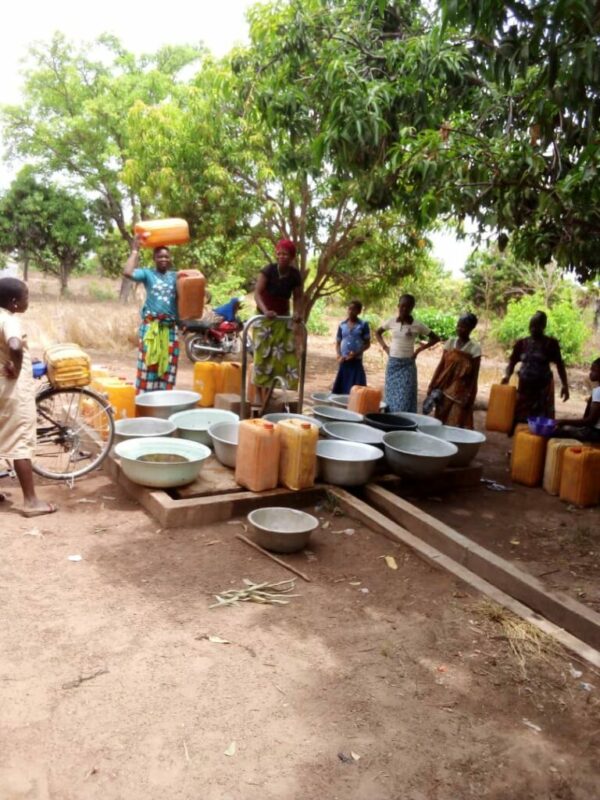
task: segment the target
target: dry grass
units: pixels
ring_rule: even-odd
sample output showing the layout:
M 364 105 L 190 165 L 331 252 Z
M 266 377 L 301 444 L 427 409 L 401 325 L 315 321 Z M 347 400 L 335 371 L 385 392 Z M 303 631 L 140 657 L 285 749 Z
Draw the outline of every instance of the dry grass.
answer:
M 93 349 L 117 353 L 130 351 L 137 343 L 137 330 L 139 323 L 139 313 L 136 305 L 124 306 L 117 302 L 98 302 L 67 300 L 59 301 L 52 299 L 40 300 L 36 299 L 31 303 L 28 311 L 23 320 L 31 348 L 35 350 L 43 350 L 49 345 L 60 342 L 74 342 L 86 349 Z

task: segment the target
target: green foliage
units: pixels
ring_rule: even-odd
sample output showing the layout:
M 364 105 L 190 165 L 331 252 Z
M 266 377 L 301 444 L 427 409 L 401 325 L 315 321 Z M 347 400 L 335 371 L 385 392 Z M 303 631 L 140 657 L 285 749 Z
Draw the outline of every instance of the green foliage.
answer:
M 229 275 L 208 283 L 207 288 L 211 295 L 211 299 L 210 303 L 213 308 L 226 303 L 233 297 L 242 297 L 246 292 L 245 280 L 241 277 L 236 275 Z M 253 298 L 245 306 L 244 311 L 248 313 L 248 306 L 253 306 Z
M 423 307 L 419 306 L 415 313 L 416 317 L 438 335 L 441 339 L 445 340 L 456 334 L 456 327 L 459 314 L 451 312 L 440 310 L 434 307 Z
M 559 340 L 564 360 L 568 364 L 580 363 L 583 345 L 588 335 L 587 327 L 581 317 L 581 311 L 575 306 L 570 292 L 564 291 L 550 309 L 544 306 L 544 296 L 539 293 L 527 296 L 509 302 L 505 317 L 494 326 L 493 335 L 508 351 L 517 339 L 529 335 L 528 327 L 531 316 L 538 310 L 544 310 L 548 315 L 547 334 L 555 337 Z
M 324 336 L 329 335 L 330 331 L 329 325 L 325 317 L 326 309 L 325 299 L 321 298 L 314 303 L 306 323 L 308 332 L 310 334 Z
M 484 250 L 477 250 L 472 253 L 465 264 L 464 271 L 466 280 L 465 295 L 466 301 L 487 314 L 494 312 L 504 312 L 509 301 L 516 296 L 520 296 L 527 291 L 526 281 L 522 266 L 518 264 L 510 248 L 501 253 L 497 246 L 491 246 Z
M 90 282 L 87 288 L 88 293 L 91 298 L 96 301 L 107 301 L 116 300 L 117 296 L 113 288 L 96 282 Z

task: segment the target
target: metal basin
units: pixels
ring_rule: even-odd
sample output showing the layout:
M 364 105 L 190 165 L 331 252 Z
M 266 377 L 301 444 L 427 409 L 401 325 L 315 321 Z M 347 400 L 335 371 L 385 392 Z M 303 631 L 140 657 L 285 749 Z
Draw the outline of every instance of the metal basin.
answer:
M 136 398 L 136 417 L 155 417 L 167 419 L 175 413 L 196 407 L 200 399 L 200 394 L 191 391 L 167 390 L 157 390 L 139 394 Z
M 167 436 L 173 436 L 176 431 L 176 426 L 168 420 L 151 417 L 137 417 L 135 418 L 123 419 L 115 421 L 115 444 L 124 441 L 135 438 Z
M 372 445 L 383 448 L 383 431 L 361 423 L 335 422 L 331 422 L 324 425 L 322 429 L 323 433 L 329 438 Z
M 270 413 L 263 416 L 263 419 L 270 422 L 277 423 L 287 419 L 296 419 L 314 424 L 321 430 L 322 422 L 315 417 L 301 414 L 282 412 L 277 413 Z
M 179 412 L 170 416 L 169 420 L 176 425 L 179 437 L 197 442 L 208 447 L 212 446 L 212 441 L 209 435 L 208 430 L 209 426 L 217 422 L 239 422 L 239 416 L 232 412 L 224 410 L 208 408 L 195 408 L 191 410 Z
M 430 435 L 451 443 L 457 447 L 458 451 L 456 455 L 452 456 L 450 463 L 451 466 L 466 466 L 475 458 L 481 446 L 486 440 L 485 435 L 477 431 L 451 426 L 442 425 L 432 430 Z
M 389 466 L 395 474 L 410 477 L 430 478 L 440 473 L 449 465 L 451 458 L 457 454 L 458 448 L 453 444 L 436 437 L 413 431 L 393 431 L 385 434 L 383 438 L 386 458 Z
M 330 394 L 330 400 L 331 404 L 336 407 L 346 408 L 348 404 L 350 396 L 349 394 Z
M 363 415 L 345 409 L 332 406 L 315 406 L 313 409 L 313 413 L 316 419 L 323 423 L 336 422 L 350 422 L 359 423 L 363 421 Z
M 163 437 L 132 439 L 120 443 L 114 448 L 115 455 L 120 459 L 122 471 L 132 482 L 145 486 L 160 488 L 168 488 L 186 485 L 194 481 L 198 477 L 204 461 L 211 455 L 210 449 L 201 444 L 176 438 Z M 138 460 L 139 456 L 159 453 L 180 455 L 186 457 L 188 461 L 175 463 L 161 462 L 146 462 Z
M 382 413 L 371 413 L 365 415 L 364 421 L 368 425 L 386 432 L 401 430 L 408 431 L 416 431 L 417 427 L 415 422 L 402 414 Z
M 380 449 L 371 445 L 355 442 L 336 440 L 322 440 L 317 443 L 317 460 L 321 479 L 334 485 L 347 486 L 353 486 L 362 485 L 370 481 L 384 455 Z
M 410 412 L 398 412 L 398 415 L 411 420 L 416 424 L 418 430 L 425 433 L 433 435 L 433 431 L 442 425 L 441 421 L 432 416 Z
M 330 392 L 316 392 L 311 394 L 311 399 L 315 404 L 322 405 L 331 405 L 331 396 Z
M 222 464 L 231 468 L 235 468 L 236 462 L 239 432 L 239 421 L 227 422 L 216 422 L 211 424 L 208 429 L 208 433 L 212 443 L 217 460 Z
M 311 515 L 299 510 L 282 507 L 270 507 L 253 510 L 247 517 L 250 527 L 251 538 L 258 544 L 268 550 L 280 553 L 292 553 L 303 549 L 308 543 L 311 534 L 319 525 L 318 519 Z

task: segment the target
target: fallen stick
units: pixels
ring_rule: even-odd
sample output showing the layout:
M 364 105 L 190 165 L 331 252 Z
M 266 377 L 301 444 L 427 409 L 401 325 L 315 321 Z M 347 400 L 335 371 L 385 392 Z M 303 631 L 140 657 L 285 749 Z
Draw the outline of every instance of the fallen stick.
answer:
M 307 582 L 311 582 L 311 579 L 304 573 L 275 556 L 264 549 L 257 544 L 241 534 L 237 534 L 236 537 L 255 549 L 272 560 L 303 579 Z
M 86 681 L 90 681 L 99 676 L 107 673 L 110 671 L 104 668 L 96 671 L 88 675 L 84 675 L 80 676 L 76 679 L 62 684 L 62 689 L 71 689 L 76 688 Z

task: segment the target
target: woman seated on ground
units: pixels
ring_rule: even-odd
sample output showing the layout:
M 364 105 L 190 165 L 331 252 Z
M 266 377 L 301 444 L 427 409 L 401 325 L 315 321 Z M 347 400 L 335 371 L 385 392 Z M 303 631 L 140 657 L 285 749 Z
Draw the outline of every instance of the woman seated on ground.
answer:
M 336 353 L 339 366 L 332 390 L 336 394 L 349 394 L 354 385 L 365 386 L 367 382 L 362 358 L 363 354 L 371 345 L 369 323 L 360 319 L 359 315 L 362 310 L 362 303 L 354 299 L 347 307 L 347 318 L 339 325 L 336 338 Z
M 424 324 L 415 319 L 412 315 L 415 305 L 415 298 L 409 294 L 404 294 L 399 299 L 397 317 L 392 317 L 377 330 L 376 337 L 380 345 L 389 356 L 385 375 L 385 401 L 391 412 L 417 412 L 417 378 L 416 359 L 419 353 L 433 346 L 440 341 L 439 337 Z M 383 339 L 383 335 L 387 330 L 392 332 L 392 341 L 389 347 Z M 427 337 L 427 342 L 420 345 L 415 349 L 415 339 Z
M 436 391 L 437 397 L 433 396 L 435 404 L 435 416 L 446 425 L 473 429 L 473 408 L 477 393 L 478 378 L 481 360 L 481 349 L 478 343 L 471 340 L 470 336 L 478 321 L 474 314 L 468 313 L 460 317 L 457 324 L 456 335 L 445 342 L 441 359 L 431 380 L 428 390 L 428 397 Z
M 26 518 L 48 514 L 57 510 L 54 504 L 39 499 L 36 494 L 33 477 L 32 462 L 36 444 L 36 419 L 35 388 L 30 358 L 25 337 L 22 332 L 20 323 L 16 315 L 27 311 L 29 298 L 27 284 L 15 278 L 2 278 L 0 282 L 0 460 L 11 461 L 22 490 L 24 501 L 22 513 Z M 0 494 L 0 501 L 5 500 L 4 496 Z
M 562 384 L 561 396 L 565 402 L 569 399 L 568 381 L 558 339 L 544 335 L 547 322 L 547 314 L 538 310 L 531 318 L 529 324 L 530 336 L 518 340 L 515 344 L 502 383 L 508 383 L 517 363 L 521 362 L 517 392 L 517 399 L 513 428 L 518 423 L 526 423 L 529 417 L 544 417 L 553 419 L 555 415 L 554 382 L 550 364 L 555 363 Z
M 600 358 L 597 358 L 592 364 L 590 369 L 589 378 L 593 385 L 592 393 L 587 403 L 583 417 L 557 420 L 557 430 L 553 437 L 577 439 L 582 442 L 589 442 L 593 443 L 600 442 Z

